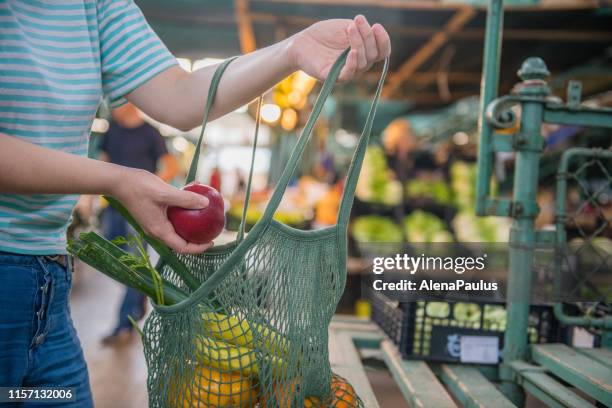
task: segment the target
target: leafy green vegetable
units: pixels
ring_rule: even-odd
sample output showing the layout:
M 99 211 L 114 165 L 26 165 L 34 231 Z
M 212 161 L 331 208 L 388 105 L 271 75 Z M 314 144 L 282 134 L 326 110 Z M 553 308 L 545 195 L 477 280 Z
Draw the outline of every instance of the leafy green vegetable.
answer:
M 416 179 L 409 181 L 406 185 L 406 194 L 407 198 L 424 198 L 433 200 L 442 204 L 450 204 L 452 195 L 449 187 L 443 180 L 431 180 Z
M 391 243 L 402 242 L 402 234 L 400 228 L 388 218 L 376 215 L 358 216 L 354 221 L 352 225 L 352 234 L 356 241 L 370 243 L 374 242 L 385 243 Z
M 449 242 L 453 242 L 453 238 L 450 232 L 446 230 L 445 226 L 442 220 L 433 214 L 420 210 L 416 210 L 404 218 L 404 228 L 407 239 L 411 242 L 416 243 Z
M 400 203 L 402 198 L 402 188 L 401 183 L 391 177 L 391 172 L 386 161 L 385 154 L 381 146 L 371 145 L 367 149 L 357 187 L 356 194 L 359 199 L 367 202 L 391 205 L 396 205 Z
M 152 277 L 151 265 L 148 261 L 127 252 L 94 232 L 88 232 L 80 235 L 78 239 L 71 241 L 68 246 L 68 251 L 79 259 L 115 280 L 125 285 L 138 290 L 153 299 L 162 300 L 165 305 L 175 304 L 187 298 L 187 294 L 182 290 L 171 283 L 162 279 L 156 271 L 156 278 Z
M 163 262 L 169 265 L 191 290 L 196 290 L 199 286 L 199 282 L 189 271 L 185 264 L 165 245 L 160 241 L 148 236 L 129 212 L 120 202 L 109 196 L 104 196 L 111 206 L 121 214 L 136 231 L 138 233 L 156 250 Z

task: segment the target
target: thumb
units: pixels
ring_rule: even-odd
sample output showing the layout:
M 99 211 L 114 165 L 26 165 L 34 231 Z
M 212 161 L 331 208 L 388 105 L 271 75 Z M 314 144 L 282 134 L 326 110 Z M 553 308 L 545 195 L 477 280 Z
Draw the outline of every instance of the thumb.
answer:
M 188 209 L 201 209 L 206 207 L 210 204 L 208 198 L 202 195 L 192 192 L 176 189 L 175 189 L 173 194 L 169 198 L 168 205 L 181 207 Z

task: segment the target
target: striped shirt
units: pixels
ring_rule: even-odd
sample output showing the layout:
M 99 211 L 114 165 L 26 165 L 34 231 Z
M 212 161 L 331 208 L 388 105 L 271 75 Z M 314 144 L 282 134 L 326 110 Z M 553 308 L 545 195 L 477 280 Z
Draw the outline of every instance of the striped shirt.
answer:
M 176 64 L 175 59 L 148 25 L 138 7 L 130 0 L 0 0 L 0 137 L 13 136 L 38 145 L 78 155 L 86 155 L 92 121 L 103 96 L 107 96 L 113 106 L 121 104 L 123 96 L 164 70 Z M 77 195 L 32 195 L 0 194 L 0 251 L 40 255 L 66 253 L 66 230 Z

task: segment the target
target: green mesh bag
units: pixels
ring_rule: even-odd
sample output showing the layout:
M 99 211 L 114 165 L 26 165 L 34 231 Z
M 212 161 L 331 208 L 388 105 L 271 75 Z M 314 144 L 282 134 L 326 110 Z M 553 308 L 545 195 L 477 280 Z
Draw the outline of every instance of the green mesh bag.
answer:
M 186 299 L 170 306 L 156 305 L 145 323 L 143 341 L 148 370 L 148 388 L 151 407 L 175 408 L 180 407 L 361 407 L 362 403 L 351 386 L 344 380 L 331 372 L 328 353 L 328 327 L 346 283 L 347 225 L 358 177 L 387 68 L 387 60 L 347 177 L 336 225 L 319 230 L 307 231 L 298 230 L 273 220 L 273 216 L 309 140 L 316 121 L 346 59 L 348 49 L 333 66 L 316 101 L 311 115 L 262 216 L 247 235 L 243 237 L 244 217 L 248 203 L 252 170 L 248 180 L 242 224 L 236 242 L 213 248 L 200 255 L 178 255 L 178 259 L 187 266 L 191 276 L 180 273 L 170 264 L 162 262 L 157 268 L 165 279 L 189 295 Z M 205 126 L 222 73 L 231 60 L 227 60 L 217 69 L 212 82 L 204 118 Z M 204 128 L 202 129 L 187 182 L 194 181 Z

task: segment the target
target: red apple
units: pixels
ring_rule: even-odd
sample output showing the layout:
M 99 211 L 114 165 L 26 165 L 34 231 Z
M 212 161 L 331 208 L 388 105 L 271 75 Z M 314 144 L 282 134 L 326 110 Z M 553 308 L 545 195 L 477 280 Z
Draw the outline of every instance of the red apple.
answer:
M 167 211 L 167 215 L 177 234 L 187 241 L 192 243 L 201 244 L 210 242 L 215 238 L 223 231 L 225 224 L 224 203 L 222 195 L 215 188 L 196 182 L 183 186 L 183 190 L 190 191 L 207 197 L 209 201 L 209 205 L 205 208 L 196 210 L 179 207 L 169 207 Z

